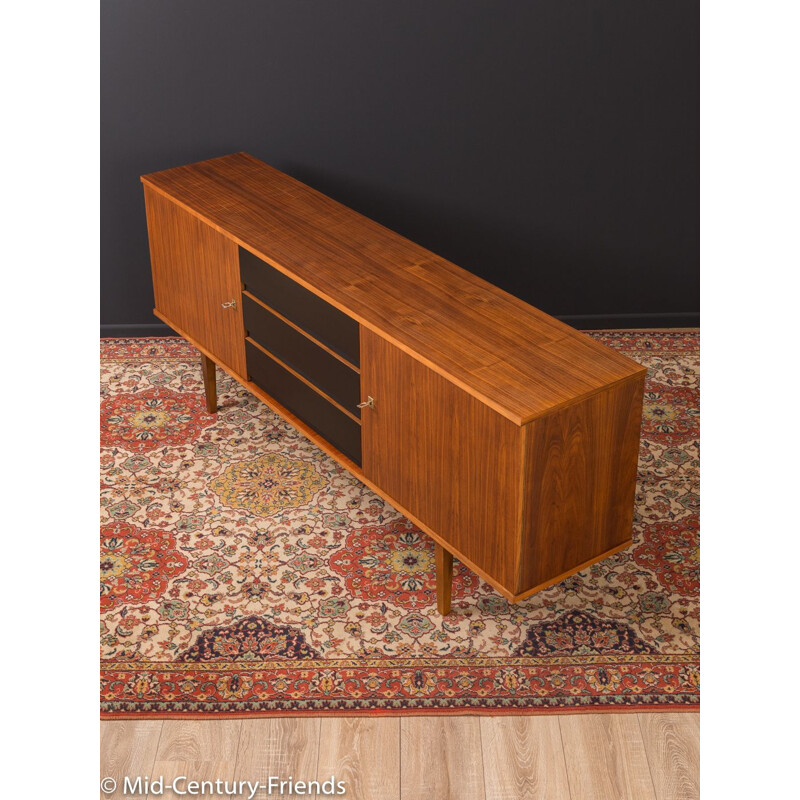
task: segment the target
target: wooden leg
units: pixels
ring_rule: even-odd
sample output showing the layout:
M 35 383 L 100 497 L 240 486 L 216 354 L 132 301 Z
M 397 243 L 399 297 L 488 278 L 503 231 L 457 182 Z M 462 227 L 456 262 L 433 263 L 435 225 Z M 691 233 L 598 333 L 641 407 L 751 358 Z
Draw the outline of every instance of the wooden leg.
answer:
M 440 544 L 435 543 L 436 567 L 437 603 L 438 610 L 441 615 L 449 615 L 451 608 L 451 600 L 452 580 L 453 558 L 452 554 L 443 548 Z
M 201 353 L 201 366 L 207 409 L 208 413 L 216 413 L 217 409 L 216 369 L 215 363 L 205 355 Z

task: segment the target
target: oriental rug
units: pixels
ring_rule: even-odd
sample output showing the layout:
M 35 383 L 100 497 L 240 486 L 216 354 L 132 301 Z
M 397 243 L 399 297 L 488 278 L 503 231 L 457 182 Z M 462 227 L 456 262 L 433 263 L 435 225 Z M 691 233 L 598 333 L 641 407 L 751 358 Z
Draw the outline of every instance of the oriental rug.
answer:
M 686 333 L 603 332 L 591 335 L 648 366 L 633 546 L 513 606 L 471 571 L 455 561 L 452 614 L 443 619 L 436 611 L 433 544 L 428 537 L 220 370 L 218 415 L 206 414 L 198 355 L 185 341 L 176 338 L 103 340 L 101 347 L 101 710 L 104 717 L 191 717 L 347 713 L 515 713 L 694 708 L 699 703 L 699 335 Z

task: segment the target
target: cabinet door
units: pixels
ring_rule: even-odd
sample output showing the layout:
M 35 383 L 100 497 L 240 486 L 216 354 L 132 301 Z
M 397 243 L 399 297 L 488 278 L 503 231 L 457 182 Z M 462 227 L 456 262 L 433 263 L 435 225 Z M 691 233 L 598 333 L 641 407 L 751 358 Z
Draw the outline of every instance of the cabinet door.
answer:
M 156 309 L 168 320 L 206 349 L 220 362 L 246 379 L 244 332 L 241 304 L 241 283 L 238 260 L 238 248 L 235 243 L 168 199 L 145 186 L 145 196 Z
M 417 360 L 362 326 L 361 333 L 362 396 L 374 398 L 374 407 L 362 410 L 362 462 L 364 475 L 493 580 L 513 592 L 516 587 L 515 569 L 521 523 L 522 429 Z

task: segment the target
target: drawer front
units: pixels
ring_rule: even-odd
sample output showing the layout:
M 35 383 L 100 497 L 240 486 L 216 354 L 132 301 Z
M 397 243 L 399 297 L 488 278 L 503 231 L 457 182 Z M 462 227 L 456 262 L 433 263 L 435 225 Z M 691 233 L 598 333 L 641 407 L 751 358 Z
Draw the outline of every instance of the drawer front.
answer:
M 333 405 L 307 385 L 249 342 L 245 342 L 248 373 L 253 382 L 308 425 L 332 445 L 359 465 L 361 464 L 361 426 Z
M 355 365 L 360 365 L 359 348 L 359 323 L 254 255 L 240 247 L 239 254 L 241 278 L 245 288 L 269 306 Z
M 244 325 L 249 336 L 287 365 L 295 370 L 355 415 L 360 417 L 360 410 L 357 406 L 360 400 L 360 376 L 357 372 L 249 297 L 243 296 Z

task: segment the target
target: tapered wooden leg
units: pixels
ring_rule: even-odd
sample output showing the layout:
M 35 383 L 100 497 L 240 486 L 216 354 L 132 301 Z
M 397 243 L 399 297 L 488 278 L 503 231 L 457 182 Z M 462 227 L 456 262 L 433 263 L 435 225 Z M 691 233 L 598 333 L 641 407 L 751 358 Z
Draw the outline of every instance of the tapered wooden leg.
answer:
M 452 574 L 453 566 L 453 555 L 439 544 L 435 543 L 436 569 L 437 599 L 438 612 L 442 615 L 450 614 L 451 606 Z
M 201 368 L 205 393 L 206 403 L 208 413 L 216 413 L 217 409 L 216 367 L 215 363 L 205 355 L 201 353 Z

